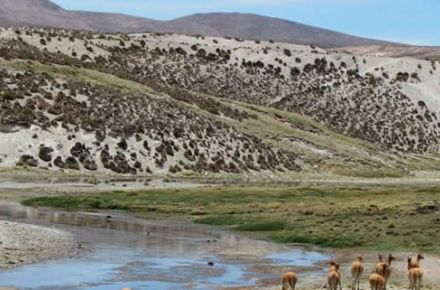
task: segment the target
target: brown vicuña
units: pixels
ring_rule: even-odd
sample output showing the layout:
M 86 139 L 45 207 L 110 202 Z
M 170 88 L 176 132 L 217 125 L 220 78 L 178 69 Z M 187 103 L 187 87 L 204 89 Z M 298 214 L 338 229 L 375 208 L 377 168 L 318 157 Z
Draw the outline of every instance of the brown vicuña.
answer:
M 389 254 L 388 257 L 387 263 L 384 262 L 379 258 L 379 261 L 382 261 L 382 262 L 378 262 L 376 266 L 376 273 L 380 274 L 384 274 L 382 276 L 384 277 L 385 281 L 385 285 L 384 290 L 386 290 L 386 287 L 389 279 L 391 275 L 391 265 L 393 260 L 394 262 L 395 258 L 392 254 Z M 383 267 L 383 265 L 387 265 L 387 267 Z M 383 273 L 379 272 L 381 271 L 385 271 Z M 381 255 L 378 256 L 380 257 Z
M 337 290 L 339 285 L 340 290 L 342 290 L 341 279 L 340 266 L 337 262 L 333 261 L 332 261 L 328 264 L 330 265 L 327 277 L 328 287 L 329 290 Z
M 353 280 L 352 285 L 352 290 L 355 290 L 357 284 L 357 290 L 360 290 L 360 280 L 364 270 L 364 258 L 360 256 L 352 263 L 351 269 L 352 277 Z
M 378 254 L 378 261 L 376 263 L 376 269 L 379 265 L 380 267 L 382 263 L 383 265 L 383 254 Z
M 413 267 L 414 264 L 411 258 L 408 258 L 408 271 L 409 289 L 412 290 L 420 290 L 421 288 L 422 280 L 423 276 L 423 272 L 419 264 L 419 267 Z
M 408 264 L 408 270 L 412 269 L 413 268 L 420 268 L 420 261 L 424 259 L 424 255 L 423 257 L 420 253 L 416 256 L 415 260 L 410 258 L 409 257 Z
M 291 271 L 289 271 L 284 274 L 282 278 L 282 285 L 281 290 L 288 290 L 289 288 L 293 290 L 295 290 L 296 285 L 297 281 L 297 276 L 295 272 Z
M 387 270 L 389 264 L 383 263 L 382 264 L 376 267 L 376 271 L 371 274 L 369 280 L 371 288 L 371 290 L 383 290 L 385 289 L 386 281 L 384 275 L 384 274 Z

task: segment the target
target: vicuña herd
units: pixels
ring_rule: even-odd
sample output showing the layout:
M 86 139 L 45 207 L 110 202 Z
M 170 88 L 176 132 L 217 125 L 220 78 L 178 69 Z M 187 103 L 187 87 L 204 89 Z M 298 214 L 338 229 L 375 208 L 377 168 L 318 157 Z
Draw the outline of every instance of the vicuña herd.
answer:
M 395 258 L 392 254 L 389 254 L 387 259 L 385 262 L 382 254 L 379 254 L 374 271 L 370 274 L 369 281 L 371 290 L 386 290 L 388 282 L 392 272 L 391 265 Z M 420 254 L 418 254 L 415 259 L 408 257 L 408 270 L 409 290 L 420 290 L 423 274 L 420 264 L 420 261 L 425 258 Z M 327 289 L 332 290 L 342 290 L 340 265 L 335 261 L 331 261 L 329 264 L 329 268 L 327 276 Z M 364 257 L 357 257 L 351 266 L 352 282 L 352 290 L 360 290 L 360 281 L 364 272 Z M 295 272 L 289 271 L 282 276 L 282 285 L 281 290 L 295 289 L 298 280 Z

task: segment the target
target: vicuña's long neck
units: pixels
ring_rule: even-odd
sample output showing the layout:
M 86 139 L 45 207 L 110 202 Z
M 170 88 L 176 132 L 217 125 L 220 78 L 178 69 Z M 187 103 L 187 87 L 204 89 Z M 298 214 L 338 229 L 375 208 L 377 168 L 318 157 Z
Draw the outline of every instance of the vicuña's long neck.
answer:
M 392 257 L 388 257 L 388 265 L 391 266 L 392 261 Z

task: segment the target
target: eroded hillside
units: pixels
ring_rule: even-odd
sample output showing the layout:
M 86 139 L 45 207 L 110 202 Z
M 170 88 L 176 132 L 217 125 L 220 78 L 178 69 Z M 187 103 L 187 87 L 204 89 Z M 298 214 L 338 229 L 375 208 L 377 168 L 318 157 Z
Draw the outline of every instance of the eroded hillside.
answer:
M 1 102 L 2 166 L 23 165 L 77 170 L 104 171 L 127 174 L 179 172 L 184 171 L 226 173 L 269 171 L 276 172 L 357 170 L 374 168 L 401 174 L 405 167 L 400 154 L 437 153 L 440 130 L 439 109 L 439 63 L 406 58 L 359 57 L 343 53 L 331 53 L 318 48 L 279 43 L 161 34 L 105 35 L 59 30 L 21 28 L 1 29 L 0 57 L 4 58 L 1 73 Z M 427 166 L 435 166 L 437 161 L 434 156 Z

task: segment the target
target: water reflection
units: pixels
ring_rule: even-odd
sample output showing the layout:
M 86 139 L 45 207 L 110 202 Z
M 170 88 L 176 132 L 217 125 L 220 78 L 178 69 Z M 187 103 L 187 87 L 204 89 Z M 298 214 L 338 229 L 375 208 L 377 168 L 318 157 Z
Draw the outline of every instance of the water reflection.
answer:
M 271 278 L 271 274 L 253 273 L 252 262 L 239 259 L 232 261 L 222 259 L 213 254 L 212 249 L 213 243 L 206 242 L 215 240 L 226 243 L 233 249 L 257 245 L 257 241 L 250 243 L 244 238 L 229 232 L 206 227 L 171 221 L 153 222 L 113 213 L 110 219 L 105 214 L 91 213 L 78 213 L 35 208 L 26 208 L 16 204 L 0 204 L 0 218 L 21 222 L 31 223 L 64 229 L 73 233 L 87 251 L 86 254 L 73 259 L 67 259 L 28 266 L 0 273 L 0 286 L 17 287 L 24 290 L 57 289 L 76 290 L 119 290 L 126 286 L 132 289 L 187 289 L 212 289 L 229 286 L 234 287 L 254 285 L 258 279 Z M 270 255 L 265 258 L 272 264 L 309 265 L 328 257 L 317 252 L 295 251 Z M 280 247 L 273 245 L 275 252 Z M 208 261 L 214 264 L 208 265 Z

